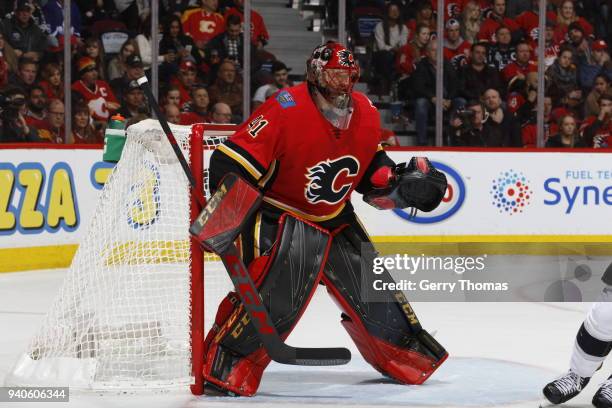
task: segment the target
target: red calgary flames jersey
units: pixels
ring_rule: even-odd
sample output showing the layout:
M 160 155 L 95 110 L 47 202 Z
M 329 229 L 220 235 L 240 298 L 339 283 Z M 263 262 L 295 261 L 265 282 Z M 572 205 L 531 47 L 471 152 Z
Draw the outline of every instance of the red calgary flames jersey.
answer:
M 191 36 L 194 41 L 202 41 L 206 43 L 216 36 L 224 32 L 225 28 L 225 19 L 221 14 L 213 12 L 207 12 L 201 9 L 186 10 L 181 19 L 184 32 L 190 36 Z
M 281 90 L 262 105 L 253 114 L 219 150 L 241 164 L 258 182 L 265 191 L 264 201 L 313 221 L 321 221 L 335 217 L 343 209 L 379 148 L 380 118 L 377 110 L 363 94 L 353 91 L 354 110 L 349 128 L 343 131 L 335 129 L 320 113 L 310 96 L 308 86 L 304 83 L 297 86 Z
M 118 102 L 109 85 L 104 81 L 100 80 L 96 80 L 94 90 L 89 89 L 81 80 L 72 83 L 72 90 L 79 92 L 84 98 L 89 107 L 92 116 L 94 120 L 106 120 L 110 117 L 111 113 L 108 108 L 107 103 L 111 102 L 118 103 Z

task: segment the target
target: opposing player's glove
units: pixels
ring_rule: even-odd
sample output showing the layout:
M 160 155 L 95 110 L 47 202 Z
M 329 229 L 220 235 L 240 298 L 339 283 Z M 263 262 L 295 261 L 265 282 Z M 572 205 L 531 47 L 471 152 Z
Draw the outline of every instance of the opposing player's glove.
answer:
M 406 208 L 411 207 L 425 212 L 429 212 L 436 208 L 442 200 L 445 194 L 447 186 L 447 180 L 445 175 L 434 168 L 426 157 L 412 157 L 409 163 L 401 163 L 395 166 L 392 179 L 386 187 L 374 189 L 363 196 L 364 201 L 378 209 Z

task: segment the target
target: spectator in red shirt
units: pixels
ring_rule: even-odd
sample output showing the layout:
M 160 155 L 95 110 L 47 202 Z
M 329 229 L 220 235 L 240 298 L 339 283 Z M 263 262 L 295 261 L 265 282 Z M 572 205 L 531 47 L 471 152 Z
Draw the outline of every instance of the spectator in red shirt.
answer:
M 506 0 L 493 0 L 493 8 L 488 17 L 482 22 L 478 36 L 479 41 L 496 42 L 496 33 L 498 27 L 503 26 L 507 27 L 511 32 L 515 32 L 519 30 L 518 24 L 512 19 L 506 16 Z
M 251 42 L 259 49 L 263 48 L 269 40 L 269 35 L 263 19 L 258 12 L 251 8 Z M 230 15 L 236 15 L 240 17 L 241 23 L 244 23 L 244 0 L 234 0 L 235 7 L 233 7 L 227 10 L 224 17 L 227 19 Z
M 518 79 L 525 80 L 528 73 L 531 72 L 537 72 L 537 64 L 531 60 L 531 46 L 526 42 L 520 42 L 516 47 L 516 60 L 508 64 L 501 72 L 503 81 L 507 84 L 514 80 Z
M 218 6 L 218 0 L 201 0 L 201 8 L 195 8 L 186 10 L 182 15 L 181 20 L 185 34 L 191 37 L 198 48 L 203 49 L 208 41 L 224 32 L 225 28 L 225 20 L 223 16 L 217 12 Z
M 436 32 L 436 18 L 433 12 L 433 8 L 431 2 L 427 0 L 421 0 L 416 6 L 416 14 L 415 18 L 408 21 L 407 26 L 409 30 L 410 41 L 418 34 L 418 27 L 423 25 L 428 27 L 430 32 Z M 428 35 L 428 42 L 429 40 L 429 33 Z
M 82 57 L 77 64 L 80 79 L 72 84 L 72 90 L 82 95 L 89 108 L 94 121 L 104 124 L 108 119 L 112 112 L 116 111 L 120 106 L 108 83 L 97 79 L 97 73 L 96 64 L 94 60 L 88 57 Z
M 182 108 L 191 99 L 189 90 L 196 82 L 197 77 L 195 64 L 191 60 L 187 59 L 183 60 L 179 66 L 179 70 L 176 78 L 171 79 L 171 84 L 177 87 L 180 93 L 179 108 Z
M 558 8 L 556 21 L 557 23 L 556 31 L 555 35 L 558 42 L 563 41 L 566 37 L 570 25 L 575 22 L 583 28 L 585 36 L 589 37 L 593 35 L 593 26 L 586 20 L 576 14 L 573 0 L 564 0 Z
M 560 52 L 560 42 L 557 41 L 555 35 L 555 30 L 557 25 L 555 21 L 549 20 L 546 21 L 545 44 L 545 50 L 544 59 L 546 68 L 550 67 L 556 60 Z
M 209 113 L 208 111 L 210 100 L 206 87 L 202 84 L 196 84 L 191 87 L 191 100 L 184 106 L 183 111 L 180 116 L 180 125 L 191 125 L 197 123 L 204 123 L 209 121 Z
M 539 0 L 532 0 L 531 10 L 524 11 L 516 17 L 515 21 L 523 32 L 525 39 L 534 50 L 537 46 L 538 38 L 539 16 Z M 546 19 L 556 20 L 555 12 L 549 11 L 546 14 Z
M 602 95 L 599 99 L 599 103 L 600 111 L 598 115 L 587 118 L 583 126 L 583 139 L 587 146 L 595 148 L 599 148 L 612 149 L 612 93 L 609 92 Z
M 443 52 L 444 56 L 444 60 L 451 63 L 455 69 L 457 69 L 466 64 L 469 57 L 471 44 L 462 38 L 460 32 L 460 24 L 458 20 L 454 19 L 449 19 L 445 26 L 446 35 L 444 39 L 444 47 Z
M 41 128 L 46 120 L 47 112 L 47 97 L 42 87 L 38 85 L 35 85 L 30 88 L 27 103 L 28 110 L 25 114 L 26 123 L 36 128 Z
M 103 143 L 104 139 L 101 130 L 96 130 L 94 126 L 91 123 L 91 118 L 88 106 L 81 103 L 75 105 L 72 110 L 73 111 L 72 120 L 72 142 L 76 144 L 96 144 Z
M 59 65 L 55 63 L 47 63 L 43 68 L 41 74 L 42 80 L 40 81 L 40 85 L 44 90 L 49 100 L 50 99 L 58 99 L 63 100 L 64 94 L 64 85 L 61 71 Z

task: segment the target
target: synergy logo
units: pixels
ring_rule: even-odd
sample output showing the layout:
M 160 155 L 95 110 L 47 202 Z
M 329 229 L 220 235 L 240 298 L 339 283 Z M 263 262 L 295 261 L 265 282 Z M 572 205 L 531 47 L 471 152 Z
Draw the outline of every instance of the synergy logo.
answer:
M 509 171 L 502 172 L 497 178 L 493 180 L 490 192 L 493 199 L 492 204 L 499 209 L 500 213 L 506 213 L 512 215 L 516 213 L 522 213 L 525 207 L 528 206 L 533 195 L 533 191 L 529 186 L 529 182 L 523 174 L 510 169 Z
M 448 185 L 446 193 L 439 207 L 428 213 L 418 212 L 416 217 L 410 217 L 409 212 L 399 209 L 394 209 L 393 212 L 400 217 L 410 222 L 425 224 L 436 223 L 444 220 L 450 217 L 458 211 L 464 202 L 466 191 L 465 183 L 457 171 L 451 167 L 438 161 L 431 160 L 432 165 L 437 169 L 445 174 L 447 178 Z

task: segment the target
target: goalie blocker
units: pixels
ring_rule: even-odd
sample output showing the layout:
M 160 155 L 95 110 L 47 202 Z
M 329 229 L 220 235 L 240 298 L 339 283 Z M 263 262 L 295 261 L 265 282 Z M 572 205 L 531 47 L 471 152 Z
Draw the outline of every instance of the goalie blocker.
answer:
M 240 238 L 243 250 L 242 257 L 267 309 L 275 328 L 283 340 L 289 335 L 306 308 L 318 284 L 323 284 L 341 310 L 341 323 L 355 343 L 362 356 L 379 372 L 405 384 L 422 384 L 448 356 L 446 350 L 422 328 L 416 315 L 402 292 L 385 292 L 385 302 L 368 303 L 361 300 L 362 285 L 372 286 L 373 279 L 393 280 L 387 272 L 374 276 L 367 267 L 362 267 L 362 261 L 371 262 L 376 252 L 353 212 L 339 215 L 333 219 L 315 224 L 266 203 L 247 219 Z M 205 392 L 250 396 L 256 393 L 264 370 L 271 360 L 262 344 L 261 340 L 237 294 L 232 292 L 220 304 L 213 327 L 206 336 L 204 377 L 206 382 Z M 387 179 L 392 183 L 397 177 Z

